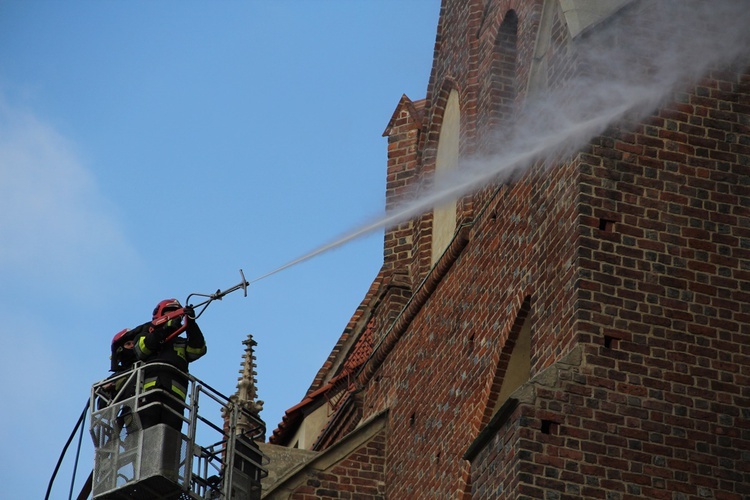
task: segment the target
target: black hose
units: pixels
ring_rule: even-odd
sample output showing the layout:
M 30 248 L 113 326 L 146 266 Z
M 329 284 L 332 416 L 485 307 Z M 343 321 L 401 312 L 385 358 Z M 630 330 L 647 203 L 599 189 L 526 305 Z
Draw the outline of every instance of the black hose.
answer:
M 49 500 L 50 495 L 53 483 L 61 465 L 66 452 L 75 435 L 78 430 L 79 426 L 83 424 L 89 406 L 90 400 L 87 400 L 85 407 L 65 445 L 64 446 L 49 482 L 48 485 L 45 497 L 45 500 Z
M 80 430 L 73 470 L 71 477 L 71 481 L 69 495 L 68 500 L 72 500 L 74 488 L 76 474 L 79 461 L 82 442 L 83 438 L 84 430 L 85 425 L 80 425 Z M 83 413 L 83 418 L 85 422 L 85 417 L 88 406 L 88 401 L 87 406 Z

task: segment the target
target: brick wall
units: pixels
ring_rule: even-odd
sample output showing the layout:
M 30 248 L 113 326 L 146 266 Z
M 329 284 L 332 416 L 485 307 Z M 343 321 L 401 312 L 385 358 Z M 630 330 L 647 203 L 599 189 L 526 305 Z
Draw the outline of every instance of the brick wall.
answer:
M 423 112 L 424 100 L 414 104 L 405 94 L 401 99 L 384 133 L 388 138 L 388 157 L 386 187 L 386 211 L 393 210 L 412 196 L 416 188 L 420 133 L 423 125 Z M 412 260 L 414 228 L 411 220 L 386 230 L 384 236 L 384 253 L 383 270 L 387 272 L 396 270 L 407 274 Z
M 501 126 L 504 120 L 511 120 L 520 100 L 526 95 L 525 85 L 532 59 L 542 1 L 503 0 L 492 2 L 443 2 L 435 48 L 436 55 L 425 101 L 425 121 L 420 139 L 420 162 L 416 169 L 423 183 L 435 169 L 436 153 L 442 119 L 450 90 L 458 90 L 461 109 L 461 157 L 465 158 L 492 150 L 491 144 L 498 136 L 487 133 L 490 126 Z M 414 245 L 412 269 L 416 283 L 422 280 L 430 269 L 432 211 L 414 219 Z M 473 221 L 477 208 L 485 206 L 495 188 L 488 188 L 485 193 L 464 197 L 458 201 L 457 225 Z M 515 36 L 516 48 L 514 65 L 502 53 L 508 46 L 514 26 L 524 26 Z M 509 11 L 513 11 L 512 20 L 502 25 Z
M 288 497 L 292 500 L 343 499 L 355 499 L 359 498 L 380 499 L 384 498 L 385 431 L 381 431 L 369 441 L 354 451 L 347 457 L 325 471 L 313 471 L 308 474 L 308 478 L 305 485 L 299 487 Z
M 387 463 L 387 495 L 395 499 L 413 496 L 459 496 L 470 493 L 470 467 L 462 454 L 489 419 L 493 379 L 511 328 L 525 298 L 534 290 L 535 336 L 545 335 L 548 339 L 534 348 L 532 364 L 534 372 L 552 363 L 573 343 L 573 296 L 576 225 L 576 189 L 578 169 L 568 164 L 547 175 L 540 167 L 512 185 L 493 187 L 477 195 L 466 197 L 459 205 L 459 222 L 471 224 L 470 240 L 456 261 L 437 264 L 448 269 L 394 348 L 384 361 L 365 393 L 365 416 L 390 407 L 389 444 Z M 518 31 L 517 74 L 527 75 L 534 45 L 541 2 L 491 2 L 491 11 L 483 12 L 478 6 L 447 2 L 444 6 L 436 49 L 447 56 L 436 59 L 426 103 L 426 119 L 420 145 L 423 151 L 417 173 L 425 177 L 434 167 L 434 155 L 447 93 L 452 88 L 459 90 L 462 114 L 462 156 L 475 152 L 477 120 L 511 119 L 514 95 L 510 96 L 499 117 L 492 97 L 508 97 L 508 77 L 482 89 L 478 84 L 498 69 L 494 41 L 508 10 L 515 9 L 519 25 L 533 27 Z M 428 276 L 430 269 L 421 256 L 429 249 L 431 216 L 427 214 L 415 220 L 412 272 L 416 285 Z M 478 42 L 458 33 L 480 33 L 484 37 Z M 493 47 L 489 54 L 477 51 L 479 42 Z
M 363 420 L 387 412 L 380 486 L 361 497 L 384 495 L 390 498 L 601 498 L 740 499 L 750 494 L 750 252 L 750 74 L 716 71 L 697 85 L 673 94 L 670 102 L 637 125 L 609 129 L 571 159 L 555 166 L 537 165 L 507 183 L 493 185 L 459 201 L 457 238 L 433 268 L 430 264 L 431 213 L 386 232 L 383 282 L 372 309 L 375 351 L 357 377 Z M 428 95 L 416 114 L 403 98 L 386 133 L 389 138 L 387 205 L 395 203 L 403 191 L 435 170 L 435 151 L 448 92 L 456 88 L 461 99 L 461 157 L 493 150 L 497 145 L 485 129 L 513 118 L 528 93 L 558 88 L 577 71 L 587 71 L 586 62 L 574 58 L 564 17 L 556 2 L 510 1 L 443 1 Z M 512 395 L 513 409 L 493 414 L 499 387 L 496 375 L 504 371 L 518 318 L 527 315 L 531 323 L 530 379 Z M 333 494 L 359 472 L 343 468 L 306 486 L 304 494 Z M 497 53 L 507 50 L 515 22 L 515 66 Z
M 582 351 L 582 364 L 568 370 L 552 387 L 537 387 L 535 399 L 519 408 L 522 416 L 513 428 L 511 418 L 473 462 L 474 492 L 477 498 L 488 498 L 506 483 L 503 475 L 493 476 L 485 471 L 502 467 L 512 451 L 519 469 L 517 495 L 533 498 L 590 498 L 741 499 L 750 496 L 750 321 L 748 269 L 750 223 L 750 74 L 715 73 L 692 90 L 676 95 L 677 99 L 633 130 L 619 131 L 596 141 L 590 154 L 581 154 L 579 271 L 576 331 Z
M 486 408 L 490 403 L 491 385 L 503 347 L 531 283 L 540 285 L 533 295 L 535 320 L 534 337 L 545 335 L 546 341 L 537 345 L 532 354 L 535 370 L 550 363 L 573 342 L 572 323 L 559 320 L 573 317 L 572 285 L 575 277 L 572 272 L 573 245 L 563 243 L 572 241 L 575 220 L 574 199 L 569 182 L 554 182 L 572 174 L 572 168 L 555 171 L 551 184 L 558 188 L 545 194 L 540 193 L 536 182 L 520 182 L 504 190 L 485 220 L 478 222 L 467 245 L 380 368 L 380 382 L 371 384 L 366 395 L 367 411 L 377 412 L 384 407 L 390 407 L 391 423 L 389 442 L 404 444 L 388 448 L 388 496 L 405 498 L 418 492 L 435 495 L 460 489 L 455 480 L 467 466 L 462 456 L 486 420 Z M 542 212 L 540 206 L 527 203 L 528 196 L 553 196 L 558 202 Z M 547 251 L 546 237 L 561 244 L 556 251 Z
M 746 494 L 748 434 L 748 229 L 748 112 L 747 77 L 718 73 L 691 92 L 678 93 L 673 103 L 634 129 L 610 131 L 573 160 L 548 171 L 540 166 L 510 184 L 495 186 L 462 200 L 458 221 L 469 225 L 469 241 L 455 260 L 430 268 L 416 259 L 417 283 L 430 276 L 437 284 L 365 388 L 365 415 L 389 408 L 390 420 L 386 494 L 392 498 L 474 496 L 494 499 L 500 490 L 509 498 L 739 498 Z M 523 81 L 529 75 L 542 2 L 492 2 L 484 12 L 474 4 L 445 3 L 437 45 L 442 56 L 436 59 L 426 104 L 420 175 L 430 173 L 445 97 L 450 87 L 460 90 L 462 117 L 462 156 L 483 149 L 479 124 L 512 117 L 514 106 L 506 104 L 493 113 L 505 81 L 486 84 L 497 67 L 489 41 L 502 31 L 504 18 L 511 7 L 518 18 L 516 77 Z M 494 378 L 511 328 L 526 296 L 531 296 L 533 397 L 527 398 L 470 465 L 463 457 L 467 448 L 490 421 Z M 551 19 L 547 84 L 553 88 L 570 76 L 573 63 L 566 50 L 564 21 L 559 10 Z M 428 214 L 415 222 L 413 255 L 418 255 L 430 239 Z M 561 365 L 574 350 L 581 357 L 576 365 Z M 551 369 L 557 373 L 552 384 L 547 380 Z M 519 86 L 517 99 L 523 99 L 525 87 Z M 479 41 L 464 33 L 479 33 Z

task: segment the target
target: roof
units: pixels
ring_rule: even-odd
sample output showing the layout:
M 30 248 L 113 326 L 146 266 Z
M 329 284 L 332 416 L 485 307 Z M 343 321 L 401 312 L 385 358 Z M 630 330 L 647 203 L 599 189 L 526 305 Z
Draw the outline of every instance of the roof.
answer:
M 346 390 L 348 394 L 355 390 L 354 380 L 360 367 L 368 360 L 373 350 L 373 336 L 374 324 L 371 318 L 363 330 L 356 327 L 360 322 L 366 309 L 365 304 L 371 301 L 381 281 L 382 273 L 373 283 L 365 298 L 342 335 L 323 368 L 319 372 L 313 385 L 301 402 L 285 411 L 282 421 L 273 432 L 268 441 L 273 444 L 284 444 L 290 439 L 309 410 L 316 408 L 326 401 L 335 409 L 346 399 L 347 393 L 337 397 L 341 391 Z M 314 388 L 316 382 L 330 374 L 331 368 L 338 365 L 340 369 L 336 375 L 328 379 L 324 384 Z M 346 349 L 347 340 L 354 339 L 353 345 Z M 362 333 L 356 335 L 357 330 Z
M 391 118 L 382 135 L 386 136 L 390 135 L 391 130 L 396 126 L 402 110 L 404 110 L 410 115 L 414 128 L 421 128 L 423 121 L 424 109 L 426 105 L 426 100 L 424 99 L 416 101 L 412 101 L 409 97 L 403 94 L 393 113 Z

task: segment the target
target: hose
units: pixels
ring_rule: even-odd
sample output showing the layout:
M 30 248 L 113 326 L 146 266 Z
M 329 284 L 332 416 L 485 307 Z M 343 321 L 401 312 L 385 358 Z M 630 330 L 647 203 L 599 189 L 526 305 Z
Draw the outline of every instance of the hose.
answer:
M 71 434 L 63 448 L 49 482 L 44 500 L 49 500 L 53 483 L 55 479 L 64 458 L 66 452 L 80 426 L 84 423 L 89 406 L 90 400 L 87 400 L 86 404 Z M 76 458 L 76 466 L 77 464 L 78 455 Z M 79 442 L 79 450 L 80 448 L 80 440 Z
M 84 431 L 84 425 L 79 425 L 80 430 L 73 470 L 71 477 L 70 489 L 69 494 L 68 500 L 72 500 L 78 463 L 79 463 L 80 454 Z M 82 416 L 85 422 L 85 417 L 88 406 L 88 400 Z

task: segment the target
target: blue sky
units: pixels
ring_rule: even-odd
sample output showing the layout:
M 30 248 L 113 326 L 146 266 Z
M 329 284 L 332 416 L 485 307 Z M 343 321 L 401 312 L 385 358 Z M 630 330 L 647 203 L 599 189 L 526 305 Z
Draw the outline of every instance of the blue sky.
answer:
M 438 0 L 383 1 L 257 2 L 24 1 L 0 0 L 0 316 L 2 320 L 0 441 L 13 457 L 5 461 L 4 498 L 42 498 L 59 453 L 82 409 L 92 383 L 107 376 L 110 338 L 118 331 L 148 321 L 154 304 L 166 297 L 185 299 L 190 292 L 208 293 L 238 284 L 240 267 L 251 281 L 383 213 L 387 143 L 382 133 L 403 92 L 413 99 L 424 98 L 431 66 L 439 7 Z M 199 321 L 209 343 L 209 354 L 191 367 L 191 372 L 226 394 L 234 393 L 245 336 L 251 332 L 257 342 L 258 384 L 269 432 L 275 428 L 285 410 L 300 401 L 382 264 L 382 233 L 377 232 L 252 284 L 247 299 L 239 292 L 211 305 Z M 67 498 L 72 465 L 70 451 L 51 498 Z M 86 435 L 77 489 L 90 468 L 90 439 Z

